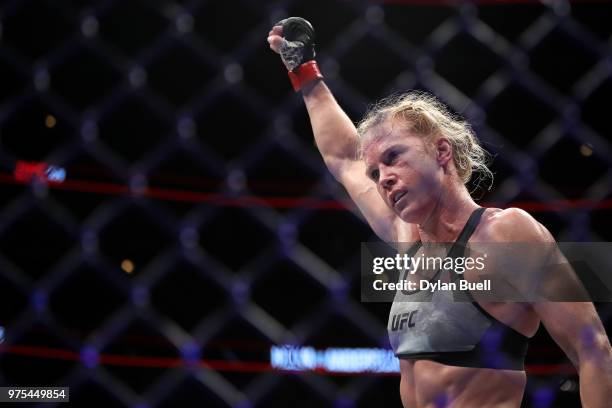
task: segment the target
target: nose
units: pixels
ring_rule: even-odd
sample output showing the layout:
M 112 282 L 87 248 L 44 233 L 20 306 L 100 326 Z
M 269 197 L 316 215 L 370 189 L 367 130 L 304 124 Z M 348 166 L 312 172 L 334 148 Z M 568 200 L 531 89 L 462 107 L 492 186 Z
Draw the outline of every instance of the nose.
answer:
M 388 170 L 381 166 L 380 170 L 379 182 L 382 188 L 386 190 L 389 190 L 396 182 L 396 176 L 393 172 L 389 172 Z

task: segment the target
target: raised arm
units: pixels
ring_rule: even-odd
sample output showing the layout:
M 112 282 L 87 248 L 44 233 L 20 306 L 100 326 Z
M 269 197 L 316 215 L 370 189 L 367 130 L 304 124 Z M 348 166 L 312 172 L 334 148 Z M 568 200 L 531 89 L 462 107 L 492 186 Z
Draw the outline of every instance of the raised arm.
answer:
M 376 234 L 385 241 L 393 241 L 398 240 L 397 228 L 402 221 L 386 205 L 377 191 L 375 184 L 366 176 L 364 163 L 358 156 L 358 140 L 356 128 L 352 122 L 336 101 L 331 92 L 322 79 L 314 79 L 300 87 L 308 112 L 316 144 L 326 165 L 331 173 L 345 188 Z M 283 56 L 283 61 L 290 71 L 297 71 L 295 59 L 289 61 L 284 50 L 289 49 L 292 58 L 296 58 L 296 44 L 304 44 L 293 41 L 287 41 L 283 36 L 283 29 L 282 25 L 275 25 L 269 34 L 268 39 L 271 49 Z M 308 56 L 298 55 L 299 59 L 298 65 L 304 63 L 308 57 L 314 57 L 314 50 L 305 50 Z M 406 236 L 401 236 L 405 240 L 409 240 Z
M 332 174 L 345 188 L 352 199 L 366 219 L 373 230 L 384 241 L 398 241 L 397 229 L 402 222 L 384 202 L 377 191 L 375 183 L 367 177 L 364 162 L 358 157 L 358 146 L 357 133 L 354 125 L 335 100 L 331 92 L 321 79 L 315 84 L 307 87 L 303 91 L 303 95 L 309 115 L 316 143 L 325 163 Z

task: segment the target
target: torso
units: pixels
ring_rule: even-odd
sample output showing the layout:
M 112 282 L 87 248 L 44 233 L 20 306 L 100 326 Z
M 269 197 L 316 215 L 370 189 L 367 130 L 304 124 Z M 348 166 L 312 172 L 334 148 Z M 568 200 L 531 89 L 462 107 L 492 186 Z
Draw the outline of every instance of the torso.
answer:
M 525 372 L 521 371 L 459 367 L 443 365 L 429 360 L 402 360 L 400 362 L 401 375 L 400 392 L 403 405 L 407 408 L 435 408 L 442 407 L 465 408 L 516 408 L 520 406 L 526 382 Z
M 440 406 L 458 408 L 465 407 L 520 407 L 526 381 L 525 371 L 483 368 L 461 367 L 441 364 L 427 359 L 406 360 L 400 359 L 401 374 L 400 393 L 405 407 L 436 407 Z M 539 319 L 528 305 L 517 303 L 478 303 L 481 307 L 493 317 L 526 337 L 532 337 L 538 329 Z M 469 239 L 468 243 L 489 242 L 486 230 L 502 210 L 498 209 L 487 209 L 483 214 L 478 226 Z M 418 232 L 414 225 L 405 224 L 405 228 L 397 233 L 398 241 L 410 242 L 418 240 Z

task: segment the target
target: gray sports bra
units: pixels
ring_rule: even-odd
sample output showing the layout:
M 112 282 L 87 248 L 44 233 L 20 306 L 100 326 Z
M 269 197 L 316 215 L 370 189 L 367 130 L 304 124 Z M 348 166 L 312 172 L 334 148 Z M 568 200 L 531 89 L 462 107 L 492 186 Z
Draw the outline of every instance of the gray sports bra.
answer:
M 455 291 L 420 291 L 406 292 L 398 290 L 391 308 L 387 329 L 391 345 L 397 357 L 404 359 L 426 359 L 453 366 L 523 370 L 525 357 L 529 339 L 487 313 L 471 296 L 468 291 L 462 291 L 462 295 L 472 301 L 454 302 Z M 481 207 L 475 210 L 471 215 L 462 231 L 448 253 L 448 257 L 459 257 L 464 255 L 466 243 L 478 224 L 485 209 Z M 452 274 L 451 279 L 457 279 L 455 272 L 442 270 L 437 272 L 432 279 L 442 279 L 444 274 Z M 420 241 L 410 249 L 410 256 L 414 256 L 421 246 Z

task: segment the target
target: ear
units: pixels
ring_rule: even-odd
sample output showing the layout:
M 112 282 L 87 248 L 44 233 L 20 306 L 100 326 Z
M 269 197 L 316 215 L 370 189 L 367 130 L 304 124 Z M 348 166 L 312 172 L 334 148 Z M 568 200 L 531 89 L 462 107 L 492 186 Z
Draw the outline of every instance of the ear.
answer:
M 445 167 L 452 159 L 452 146 L 449 140 L 441 136 L 435 143 L 436 153 L 436 158 L 439 165 Z

